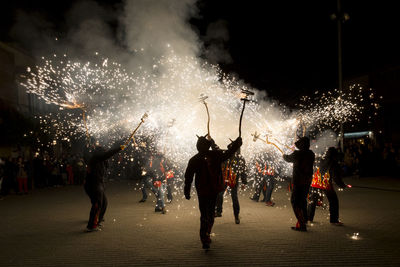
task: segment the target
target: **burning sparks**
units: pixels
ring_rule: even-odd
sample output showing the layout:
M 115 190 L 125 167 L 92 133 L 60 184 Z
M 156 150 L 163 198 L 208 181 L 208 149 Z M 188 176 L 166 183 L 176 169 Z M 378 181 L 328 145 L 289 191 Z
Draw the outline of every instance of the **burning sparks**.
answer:
M 249 88 L 235 78 L 225 74 L 216 66 L 208 64 L 192 57 L 178 57 L 171 48 L 169 53 L 153 63 L 149 71 L 140 66 L 129 72 L 119 64 L 97 55 L 94 61 L 85 63 L 71 60 L 65 55 L 60 57 L 56 55 L 50 59 L 43 58 L 42 63 L 34 68 L 28 68 L 21 84 L 31 93 L 36 95 L 47 103 L 58 106 L 58 110 L 37 117 L 42 126 L 42 132 L 54 134 L 54 142 L 50 144 L 41 144 L 44 148 L 57 144 L 57 140 L 72 140 L 91 135 L 99 138 L 101 144 L 110 144 L 127 138 L 137 124 L 141 114 L 149 115 L 142 127 L 137 130 L 137 141 L 162 152 L 169 161 L 182 168 L 195 152 L 196 134 L 203 135 L 208 131 L 204 124 L 208 119 L 201 105 L 196 105 L 199 95 L 208 96 L 207 101 L 211 124 L 209 125 L 212 138 L 222 147 L 237 136 L 237 126 L 242 105 L 243 92 L 256 91 L 252 88 Z M 246 111 L 243 116 L 243 145 L 241 152 L 248 161 L 257 158 L 260 154 L 268 152 L 280 169 L 288 169 L 289 165 L 282 160 L 281 153 L 292 153 L 297 136 L 305 136 L 316 137 L 326 129 L 337 130 L 340 122 L 358 121 L 367 100 L 372 103 L 371 107 L 378 109 L 380 104 L 372 102 L 379 98 L 370 90 L 365 90 L 359 86 L 353 86 L 346 94 L 335 91 L 320 94 L 318 91 L 313 97 L 302 97 L 297 112 L 288 113 L 285 107 L 270 101 L 263 100 L 257 92 L 253 96 L 256 101 L 247 102 Z M 253 137 L 266 143 L 252 142 Z M 132 161 L 131 156 L 127 156 L 127 161 Z M 151 144 L 146 141 L 150 136 Z

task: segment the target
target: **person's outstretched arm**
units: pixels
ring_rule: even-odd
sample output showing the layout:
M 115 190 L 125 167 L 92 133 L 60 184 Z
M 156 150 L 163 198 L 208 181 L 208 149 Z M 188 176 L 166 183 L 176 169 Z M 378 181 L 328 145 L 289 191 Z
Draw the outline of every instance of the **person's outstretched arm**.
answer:
M 122 150 L 120 145 L 119 147 L 119 145 L 106 151 L 100 152 L 96 152 L 93 157 L 93 160 L 96 161 L 102 161 L 106 160 L 111 157 L 115 154 Z
M 292 153 L 293 154 L 287 155 L 288 154 L 283 155 L 284 160 L 288 162 L 294 162 L 296 157 L 296 151 Z
M 342 171 L 339 164 L 337 163 L 333 163 L 330 169 L 331 175 L 333 179 L 334 182 L 341 188 L 345 188 L 348 186 L 343 182 L 342 177 Z
M 233 141 L 226 151 L 223 151 L 222 156 L 222 161 L 224 161 L 228 159 L 233 156 L 236 151 L 241 147 L 242 143 L 242 139 L 243 138 L 239 137 L 234 141 Z

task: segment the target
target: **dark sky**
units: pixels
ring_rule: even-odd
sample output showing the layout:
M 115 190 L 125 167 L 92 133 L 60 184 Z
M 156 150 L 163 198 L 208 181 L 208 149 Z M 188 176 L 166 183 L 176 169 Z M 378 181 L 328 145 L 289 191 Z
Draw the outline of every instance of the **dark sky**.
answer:
M 210 20 L 220 18 L 227 19 L 231 38 L 229 46 L 234 62 L 230 67 L 259 88 L 267 89 L 273 95 L 285 98 L 285 94 L 296 91 L 300 92 L 337 86 L 337 29 L 336 22 L 331 20 L 330 15 L 336 11 L 336 0 L 286 1 L 208 1 L 202 13 Z M 400 64 L 400 44 L 398 36 L 400 23 L 400 18 L 392 1 L 370 1 L 342 0 L 343 11 L 349 14 L 350 18 L 343 26 L 343 71 L 345 77 L 351 77 Z
M 289 101 L 294 96 L 298 96 L 319 89 L 328 89 L 337 86 L 337 31 L 336 22 L 331 20 L 330 15 L 336 11 L 336 0 L 318 0 L 298 1 L 290 0 L 271 1 L 251 0 L 243 1 L 221 0 L 200 0 L 198 4 L 201 16 L 190 21 L 202 36 L 210 23 L 220 20 L 226 21 L 229 33 L 229 40 L 225 45 L 233 60 L 231 63 L 221 65 L 225 71 L 237 73 L 239 77 L 257 88 L 267 90 L 270 95 L 281 100 Z M 395 7 L 395 1 L 383 0 L 370 1 L 356 0 L 342 0 L 343 11 L 349 14 L 350 18 L 343 26 L 343 69 L 345 78 L 364 74 L 374 71 L 400 65 L 400 41 L 398 41 L 400 18 Z M 63 15 L 72 5 L 73 1 L 43 1 L 15 0 L 8 2 L 6 7 L 1 9 L 1 40 L 9 41 L 8 32 L 13 23 L 15 12 L 19 9 L 40 14 L 55 24 L 57 30 L 63 31 Z M 98 1 L 105 5 L 118 5 L 121 1 Z

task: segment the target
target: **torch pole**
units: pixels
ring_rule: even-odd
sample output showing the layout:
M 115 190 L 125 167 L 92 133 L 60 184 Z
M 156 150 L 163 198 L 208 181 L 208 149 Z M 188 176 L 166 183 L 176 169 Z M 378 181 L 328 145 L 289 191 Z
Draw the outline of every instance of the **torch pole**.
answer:
M 244 101 L 240 117 L 239 126 L 239 137 L 241 137 L 241 132 L 242 120 L 245 108 L 245 107 L 247 100 L 245 99 L 242 100 Z
M 207 125 L 208 138 L 210 138 L 210 116 L 207 104 L 204 100 L 204 104 L 206 108 L 208 118 Z
M 123 147 L 125 147 L 129 144 L 130 140 L 134 137 L 134 135 L 140 127 L 144 122 L 144 119 L 148 116 L 146 112 L 142 117 L 141 120 L 141 121 L 131 134 L 124 144 Z

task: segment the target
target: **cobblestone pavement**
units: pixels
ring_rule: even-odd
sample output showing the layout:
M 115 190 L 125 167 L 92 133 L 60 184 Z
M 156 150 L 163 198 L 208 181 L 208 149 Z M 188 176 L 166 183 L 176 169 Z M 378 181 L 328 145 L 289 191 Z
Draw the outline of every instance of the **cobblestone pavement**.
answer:
M 157 266 L 161 265 L 184 266 L 347 266 L 400 266 L 400 235 L 399 231 L 400 211 L 400 179 L 379 177 L 380 178 L 348 178 L 344 180 L 355 187 L 338 193 L 340 204 L 340 216 L 345 225 L 341 227 L 330 225 L 328 218 L 328 210 L 318 207 L 316 212 L 315 223 L 308 228 L 308 232 L 295 232 L 290 229 L 295 223 L 286 186 L 282 184 L 273 195 L 276 204 L 273 208 L 250 200 L 251 189 L 240 193 L 241 210 L 241 224 L 235 225 L 230 196 L 225 199 L 223 217 L 217 218 L 213 229 L 211 250 L 207 252 L 202 250 L 198 235 L 199 229 L 199 213 L 195 195 L 189 202 L 177 194 L 172 203 L 167 204 L 168 213 L 164 215 L 154 212 L 154 196 L 150 196 L 148 201 L 144 203 L 137 202 L 141 197 L 140 191 L 136 190 L 132 181 L 115 181 L 107 184 L 107 194 L 109 202 L 105 224 L 101 232 L 84 233 L 90 207 L 90 201 L 80 186 L 70 186 L 35 190 L 30 194 L 21 196 L 11 195 L 0 201 L 0 266 Z

